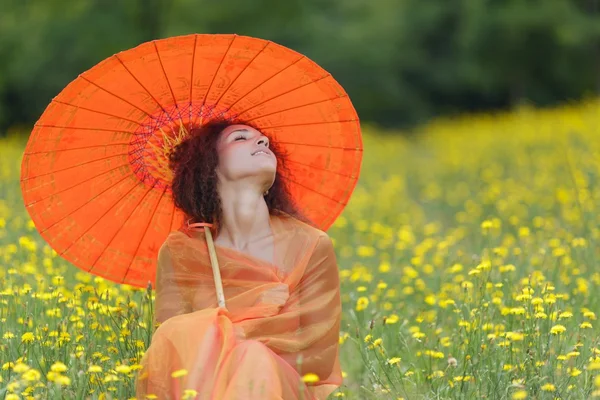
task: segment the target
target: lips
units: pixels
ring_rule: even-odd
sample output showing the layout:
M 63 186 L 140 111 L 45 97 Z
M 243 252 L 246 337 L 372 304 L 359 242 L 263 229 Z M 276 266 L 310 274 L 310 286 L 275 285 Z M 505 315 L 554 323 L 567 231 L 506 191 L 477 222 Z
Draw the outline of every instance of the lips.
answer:
M 257 150 L 251 154 L 253 156 L 258 154 L 258 155 L 262 154 L 270 156 L 273 154 L 270 151 L 262 149 L 258 149 L 260 150 Z

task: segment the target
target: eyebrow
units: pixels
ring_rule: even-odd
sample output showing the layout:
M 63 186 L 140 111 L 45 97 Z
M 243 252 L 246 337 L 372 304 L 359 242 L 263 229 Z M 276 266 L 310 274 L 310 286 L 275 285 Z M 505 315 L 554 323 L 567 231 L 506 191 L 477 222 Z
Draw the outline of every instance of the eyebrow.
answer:
M 229 136 L 234 133 L 239 132 L 244 132 L 248 133 L 250 131 L 244 128 L 239 128 L 241 129 L 237 129 L 232 131 L 227 135 Z

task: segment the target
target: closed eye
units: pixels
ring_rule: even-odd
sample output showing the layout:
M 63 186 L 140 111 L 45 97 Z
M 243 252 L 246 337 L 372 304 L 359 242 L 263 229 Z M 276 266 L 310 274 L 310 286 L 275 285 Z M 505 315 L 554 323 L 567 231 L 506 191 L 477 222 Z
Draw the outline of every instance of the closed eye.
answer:
M 233 140 L 236 141 L 238 141 L 240 139 L 244 139 L 245 141 L 245 136 L 241 135 L 237 137 Z

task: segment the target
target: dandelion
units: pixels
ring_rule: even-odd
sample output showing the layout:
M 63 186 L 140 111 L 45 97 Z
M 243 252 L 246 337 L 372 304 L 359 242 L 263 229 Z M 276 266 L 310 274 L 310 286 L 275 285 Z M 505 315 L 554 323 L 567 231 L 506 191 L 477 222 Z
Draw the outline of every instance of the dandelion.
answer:
M 184 390 L 184 393 L 182 397 L 182 400 L 194 399 L 198 394 L 199 393 L 195 390 L 191 389 L 188 389 Z
M 318 375 L 314 373 L 308 373 L 304 375 L 302 379 L 304 383 L 314 383 L 319 382 L 320 379 Z
M 398 315 L 394 314 L 391 315 L 385 318 L 385 324 L 394 324 L 398 322 L 399 320 L 399 319 Z
M 362 310 L 366 309 L 369 304 L 369 299 L 366 297 L 359 297 L 357 301 L 356 308 L 357 311 L 362 311 Z
M 33 333 L 31 332 L 25 332 L 21 337 L 22 344 L 23 343 L 31 343 L 33 342 L 35 338 Z
M 401 360 L 401 358 L 399 357 L 394 357 L 389 359 L 388 358 L 387 362 L 389 365 L 393 365 L 398 364 Z
M 555 385 L 554 385 L 551 383 L 547 383 L 543 385 L 542 384 L 541 389 L 544 391 L 555 391 L 556 389 Z
M 565 332 L 567 328 L 562 325 L 555 325 L 551 328 L 550 332 L 555 335 L 557 335 Z
M 176 378 L 182 377 L 187 375 L 188 373 L 189 372 L 185 369 L 180 369 L 171 373 L 171 377 Z
M 96 365 L 90 365 L 88 368 L 88 372 L 91 373 L 100 373 L 102 372 L 102 368 L 100 366 Z
M 56 372 L 65 372 L 67 369 L 66 365 L 61 362 L 55 362 L 51 367 L 51 371 Z

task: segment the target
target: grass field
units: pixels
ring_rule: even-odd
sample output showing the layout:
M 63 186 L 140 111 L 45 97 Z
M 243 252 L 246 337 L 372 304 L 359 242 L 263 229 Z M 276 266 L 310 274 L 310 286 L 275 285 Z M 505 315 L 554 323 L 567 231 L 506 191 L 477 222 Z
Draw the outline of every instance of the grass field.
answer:
M 361 178 L 348 207 L 329 232 L 336 246 L 342 283 L 344 318 L 340 339 L 345 383 L 331 398 L 364 399 L 585 399 L 600 395 L 600 302 L 599 229 L 600 189 L 600 101 L 547 110 L 522 109 L 506 114 L 473 116 L 432 122 L 410 138 L 364 129 L 365 154 Z M 150 341 L 148 305 L 150 299 L 145 291 L 117 285 L 82 272 L 62 260 L 41 240 L 23 208 L 18 180 L 24 140 L 0 138 L 0 399 L 93 398 L 132 399 L 136 364 Z

